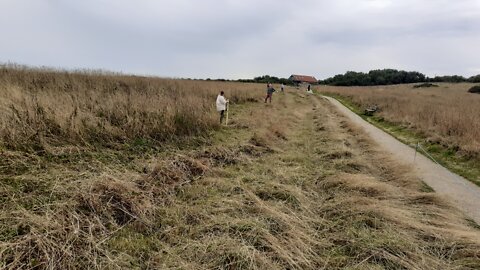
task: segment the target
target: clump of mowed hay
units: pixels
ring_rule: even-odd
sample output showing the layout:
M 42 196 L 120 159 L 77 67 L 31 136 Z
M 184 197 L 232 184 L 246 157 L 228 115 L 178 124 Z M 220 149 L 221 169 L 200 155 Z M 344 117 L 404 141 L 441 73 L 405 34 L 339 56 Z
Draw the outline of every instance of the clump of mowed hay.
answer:
M 329 179 L 322 182 L 323 186 L 329 189 L 336 188 L 353 193 L 367 197 L 380 197 L 384 196 L 389 192 L 393 192 L 393 186 L 381 182 L 375 179 L 368 175 L 362 174 L 353 174 L 343 173 L 341 174 L 334 177 L 336 178 Z
M 426 88 L 435 87 L 439 87 L 438 85 L 430 83 L 421 83 L 423 84 L 414 85 L 413 88 Z
M 158 182 L 160 186 L 182 185 L 190 182 L 198 178 L 203 176 L 208 169 L 208 164 L 203 163 L 200 161 L 189 157 L 183 156 L 177 156 L 175 159 L 167 161 L 162 162 L 154 168 L 152 172 L 149 176 L 153 180 Z
M 210 162 L 216 166 L 231 165 L 236 164 L 241 161 L 241 157 L 239 155 L 238 150 L 230 147 L 215 147 L 207 149 L 197 152 L 196 156 L 200 158 L 205 158 L 211 161 Z
M 220 167 L 238 164 L 238 163 L 247 161 L 253 158 L 259 157 L 265 154 L 270 153 L 273 151 L 266 143 L 257 138 L 257 136 L 253 136 L 249 143 L 244 144 L 233 147 L 212 147 L 203 151 L 199 151 L 194 155 L 196 158 L 206 160 L 210 164 L 216 167 Z

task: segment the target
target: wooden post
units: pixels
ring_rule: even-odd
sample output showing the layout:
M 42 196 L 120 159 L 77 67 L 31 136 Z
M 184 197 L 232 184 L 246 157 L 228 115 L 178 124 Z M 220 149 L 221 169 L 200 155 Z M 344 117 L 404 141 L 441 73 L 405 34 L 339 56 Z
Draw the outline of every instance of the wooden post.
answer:
M 228 115 L 229 111 L 229 110 L 228 106 L 229 108 L 228 104 L 229 104 L 227 101 L 226 106 L 226 121 L 225 125 L 227 126 L 228 124 L 228 120 L 229 116 L 228 118 L 229 113 Z
M 419 142 L 417 142 L 415 149 L 414 162 L 415 164 L 416 158 L 416 157 L 419 145 Z

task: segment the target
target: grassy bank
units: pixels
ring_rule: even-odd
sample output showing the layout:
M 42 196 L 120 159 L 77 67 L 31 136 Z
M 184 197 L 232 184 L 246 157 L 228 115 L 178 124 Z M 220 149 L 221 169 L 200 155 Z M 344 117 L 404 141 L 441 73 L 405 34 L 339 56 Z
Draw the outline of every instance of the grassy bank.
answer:
M 464 155 L 457 146 L 448 145 L 438 140 L 432 140 L 424 131 L 406 125 L 402 123 L 390 121 L 380 115 L 365 115 L 364 111 L 366 107 L 365 105 L 356 103 L 352 97 L 344 95 L 340 93 L 325 92 L 323 93 L 334 98 L 367 121 L 387 132 L 404 143 L 413 147 L 418 143 L 438 162 L 447 168 L 480 186 L 480 158 L 477 153 L 470 155 Z

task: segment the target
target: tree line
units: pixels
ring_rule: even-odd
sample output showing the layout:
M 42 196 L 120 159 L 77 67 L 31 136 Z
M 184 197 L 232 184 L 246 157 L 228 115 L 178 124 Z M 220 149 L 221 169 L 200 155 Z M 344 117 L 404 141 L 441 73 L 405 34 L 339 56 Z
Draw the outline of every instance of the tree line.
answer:
M 292 81 L 287 78 L 281 78 L 273 76 L 265 75 L 261 76 L 255 77 L 252 79 L 240 79 L 236 81 L 240 82 L 257 83 L 263 83 L 282 84 L 282 83 L 286 85 L 294 85 L 293 81 Z
M 478 75 L 467 78 L 459 75 L 453 75 L 429 77 L 417 71 L 407 71 L 392 69 L 383 69 L 381 70 L 372 70 L 367 73 L 361 72 L 349 71 L 344 74 L 339 74 L 324 80 L 318 80 L 319 84 L 338 86 L 364 86 L 385 85 L 430 82 L 438 82 L 458 83 L 463 82 L 480 83 L 480 74 Z M 287 78 L 281 78 L 268 75 L 264 75 L 248 79 L 229 80 L 223 79 L 205 79 L 208 81 L 212 80 L 217 81 L 234 81 L 248 83 L 271 83 L 276 84 L 295 85 L 292 81 Z
M 381 70 L 372 70 L 367 73 L 359 72 L 349 71 L 344 74 L 339 74 L 318 82 L 321 84 L 340 86 L 366 86 L 381 85 L 400 84 L 426 82 L 448 82 L 452 83 L 467 82 L 477 83 L 480 82 L 480 75 L 473 76 L 469 78 L 457 75 L 447 76 L 437 76 L 430 78 L 419 72 L 415 71 L 407 71 L 392 69 L 385 69 Z
M 239 79 L 235 80 L 223 79 L 214 79 L 208 78 L 204 80 L 209 81 L 221 81 L 223 82 L 228 81 L 233 82 L 252 83 L 262 83 L 266 84 L 269 83 L 276 84 L 280 84 L 291 85 L 291 86 L 295 85 L 295 83 L 287 78 L 282 78 L 274 76 L 267 75 L 263 75 L 263 76 L 254 77 L 253 79 Z

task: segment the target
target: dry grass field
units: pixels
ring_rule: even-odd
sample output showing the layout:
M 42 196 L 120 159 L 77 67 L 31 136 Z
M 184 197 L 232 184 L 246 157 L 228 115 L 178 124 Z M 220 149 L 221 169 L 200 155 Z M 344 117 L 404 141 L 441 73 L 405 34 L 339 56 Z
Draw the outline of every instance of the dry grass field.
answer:
M 218 120 L 215 114 L 214 100 L 220 90 L 224 90 L 233 103 L 241 103 L 258 97 L 254 90 L 262 87 L 255 85 L 208 82 L 199 83 L 188 80 L 177 80 L 131 76 L 53 72 L 40 70 L 4 67 L 0 67 L 0 143 L 8 149 L 38 150 L 42 149 L 48 151 L 49 146 L 63 146 L 67 144 L 79 146 L 98 144 L 125 143 L 139 138 L 160 141 L 181 135 L 200 135 L 213 128 L 218 127 Z
M 323 99 L 288 88 L 285 94 L 274 94 L 273 103 L 247 102 L 262 99 L 265 85 L 183 81 L 108 75 L 93 75 L 4 70 L 1 85 L 2 122 L 9 121 L 8 130 L 2 130 L 0 159 L 0 269 L 478 269 L 480 265 L 480 228 L 433 193 L 431 189 L 376 148 L 370 140 Z M 216 92 L 225 88 L 228 97 L 235 101 L 230 108 L 231 126 L 219 127 L 212 107 Z M 43 76 L 47 79 L 41 83 L 32 83 Z M 66 81 L 72 84 L 65 90 Z
M 321 86 L 321 92 L 344 95 L 349 98 L 357 105 L 364 108 L 374 104 L 378 105 L 380 109 L 379 115 L 391 122 L 409 127 L 423 134 L 432 142 L 439 142 L 450 148 L 460 150 L 462 155 L 479 157 L 480 153 L 480 95 L 467 92 L 473 84 L 439 84 L 439 87 L 421 88 L 413 88 L 414 85 L 363 87 L 335 87 Z

